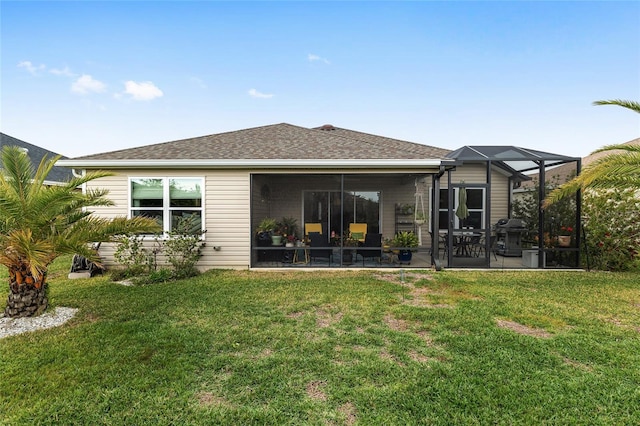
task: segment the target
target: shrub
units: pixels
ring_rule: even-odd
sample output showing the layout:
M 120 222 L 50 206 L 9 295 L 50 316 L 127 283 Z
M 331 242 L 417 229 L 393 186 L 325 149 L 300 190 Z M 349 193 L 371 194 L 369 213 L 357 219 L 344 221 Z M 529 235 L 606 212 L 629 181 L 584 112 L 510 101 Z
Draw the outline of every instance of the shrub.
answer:
M 144 236 L 134 235 L 128 236 L 126 235 L 121 237 L 117 240 L 116 249 L 114 253 L 114 259 L 128 271 L 129 276 L 133 276 L 144 272 L 148 267 L 148 255 L 143 245 Z
M 165 240 L 163 249 L 168 261 L 172 266 L 174 270 L 174 276 L 177 278 L 184 278 L 197 275 L 199 273 L 195 265 L 202 256 L 202 249 L 205 245 L 201 237 L 206 231 L 201 230 L 199 224 L 192 215 L 187 217 L 179 218 L 176 225 L 173 230 L 169 233 L 167 240 Z
M 513 217 L 522 219 L 526 226 L 526 230 L 523 235 L 523 240 L 530 242 L 535 242 L 538 237 L 539 217 L 539 210 L 538 193 L 540 185 L 538 180 L 534 180 L 534 187 L 520 196 L 520 198 L 513 201 L 512 213 Z M 545 220 L 543 232 L 549 239 L 549 243 L 544 246 L 554 246 L 553 239 L 562 233 L 562 227 L 574 226 L 575 222 L 576 206 L 575 197 L 568 197 L 557 202 L 548 207 L 545 211 Z M 550 192 L 552 188 L 559 186 L 561 183 L 558 176 L 552 176 L 551 179 L 546 181 L 545 190 L 546 193 Z
M 623 190 L 607 190 L 599 191 L 589 190 L 584 192 L 583 202 L 584 222 L 586 233 L 586 244 L 589 251 L 589 257 L 593 267 L 602 270 L 619 271 L 640 270 L 640 191 L 631 189 Z

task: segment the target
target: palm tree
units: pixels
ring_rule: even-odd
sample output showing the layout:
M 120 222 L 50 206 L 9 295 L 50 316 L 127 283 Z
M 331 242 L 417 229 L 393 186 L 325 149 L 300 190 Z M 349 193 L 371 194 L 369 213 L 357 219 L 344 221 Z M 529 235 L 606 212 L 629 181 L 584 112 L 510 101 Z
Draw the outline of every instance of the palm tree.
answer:
M 617 151 L 595 161 L 585 168 L 580 175 L 552 191 L 543 202 L 546 207 L 564 198 L 574 195 L 578 190 L 593 189 L 605 189 L 640 188 L 640 149 L 640 145 L 617 144 L 602 147 L 592 153 Z M 618 100 L 603 100 L 592 103 L 596 105 L 618 105 L 636 112 L 640 113 L 640 103 L 632 101 Z
M 18 147 L 6 146 L 1 151 L 0 176 L 0 263 L 9 269 L 9 292 L 5 315 L 11 317 L 39 315 L 45 311 L 48 305 L 47 292 L 47 272 L 49 264 L 60 255 L 77 253 L 99 264 L 96 253 L 90 249 L 88 243 L 108 240 L 117 235 L 140 232 L 156 232 L 159 228 L 154 220 L 138 217 L 130 219 L 122 217 L 110 219 L 95 217 L 87 208 L 93 206 L 105 206 L 113 204 L 106 196 L 108 191 L 99 189 L 81 192 L 76 189 L 87 182 L 110 174 L 105 172 L 96 172 L 73 178 L 61 186 L 44 186 L 45 179 L 60 156 L 49 159 L 45 157 L 35 171 L 27 154 Z

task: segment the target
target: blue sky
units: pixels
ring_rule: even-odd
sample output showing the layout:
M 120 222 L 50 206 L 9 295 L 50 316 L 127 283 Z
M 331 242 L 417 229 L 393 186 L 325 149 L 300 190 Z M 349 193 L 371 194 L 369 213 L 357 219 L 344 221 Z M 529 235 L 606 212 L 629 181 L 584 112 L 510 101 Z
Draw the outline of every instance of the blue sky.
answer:
M 640 100 L 640 2 L 152 2 L 1 2 L 0 6 L 1 34 L 0 130 L 12 136 L 71 157 L 282 122 L 308 127 L 331 125 L 451 149 L 467 145 L 514 145 L 581 157 L 606 144 L 621 143 L 640 136 L 640 116 L 621 107 L 591 105 L 598 99 Z

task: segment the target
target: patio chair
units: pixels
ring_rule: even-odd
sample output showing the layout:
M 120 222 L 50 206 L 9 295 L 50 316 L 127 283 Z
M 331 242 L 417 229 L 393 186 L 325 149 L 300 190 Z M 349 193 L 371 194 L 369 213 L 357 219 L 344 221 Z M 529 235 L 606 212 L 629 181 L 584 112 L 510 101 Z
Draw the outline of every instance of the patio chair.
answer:
M 362 256 L 363 266 L 364 267 L 366 258 L 378 258 L 378 263 L 381 263 L 382 253 L 382 234 L 378 233 L 367 233 L 363 245 L 357 249 L 357 254 Z
M 306 240 L 309 241 L 309 233 L 314 232 L 316 232 L 322 235 L 322 224 L 320 223 L 305 223 L 305 230 L 304 228 L 305 236 Z
M 479 239 L 477 242 L 472 245 L 474 253 L 476 257 L 480 257 L 484 252 L 486 247 L 485 242 L 485 237 Z M 496 235 L 491 235 L 489 241 L 489 250 L 493 255 L 495 260 L 497 260 L 496 250 L 497 251 L 496 245 L 497 237 Z
M 309 257 L 312 264 L 316 258 L 326 258 L 331 265 L 331 258 L 333 253 L 332 249 L 327 247 L 327 242 L 325 238 L 318 232 L 309 232 L 310 244 Z
M 360 243 L 364 243 L 367 232 L 367 223 L 350 223 L 349 228 L 349 233 L 351 238 L 356 240 L 360 242 Z

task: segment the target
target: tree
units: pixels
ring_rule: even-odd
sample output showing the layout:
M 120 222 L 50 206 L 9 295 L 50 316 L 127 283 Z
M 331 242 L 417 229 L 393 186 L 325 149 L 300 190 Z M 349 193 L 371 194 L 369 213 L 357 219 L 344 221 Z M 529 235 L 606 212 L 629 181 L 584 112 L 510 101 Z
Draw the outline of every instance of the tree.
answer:
M 71 179 L 62 185 L 45 186 L 43 182 L 60 156 L 49 159 L 44 157 L 36 170 L 25 152 L 17 147 L 5 146 L 1 152 L 0 175 L 0 263 L 8 268 L 10 289 L 5 314 L 10 317 L 39 315 L 45 311 L 48 305 L 47 290 L 47 270 L 51 262 L 61 255 L 77 253 L 92 261 L 99 263 L 98 255 L 88 247 L 90 242 L 109 241 L 113 236 L 131 233 L 159 231 L 157 223 L 150 219 L 139 217 L 131 219 L 120 217 L 110 219 L 93 216 L 87 207 L 113 205 L 106 196 L 108 191 L 101 189 L 80 192 L 77 188 L 92 180 L 110 175 L 105 172 L 95 172 Z
M 580 175 L 551 192 L 545 200 L 544 204 L 545 208 L 559 200 L 575 194 L 578 190 L 593 189 L 618 189 L 633 188 L 640 189 L 640 172 L 640 145 L 617 144 L 605 146 L 592 153 L 611 152 L 610 154 L 597 160 L 585 168 Z M 618 105 L 636 112 L 640 113 L 640 103 L 631 101 L 617 100 L 594 101 L 594 105 Z

